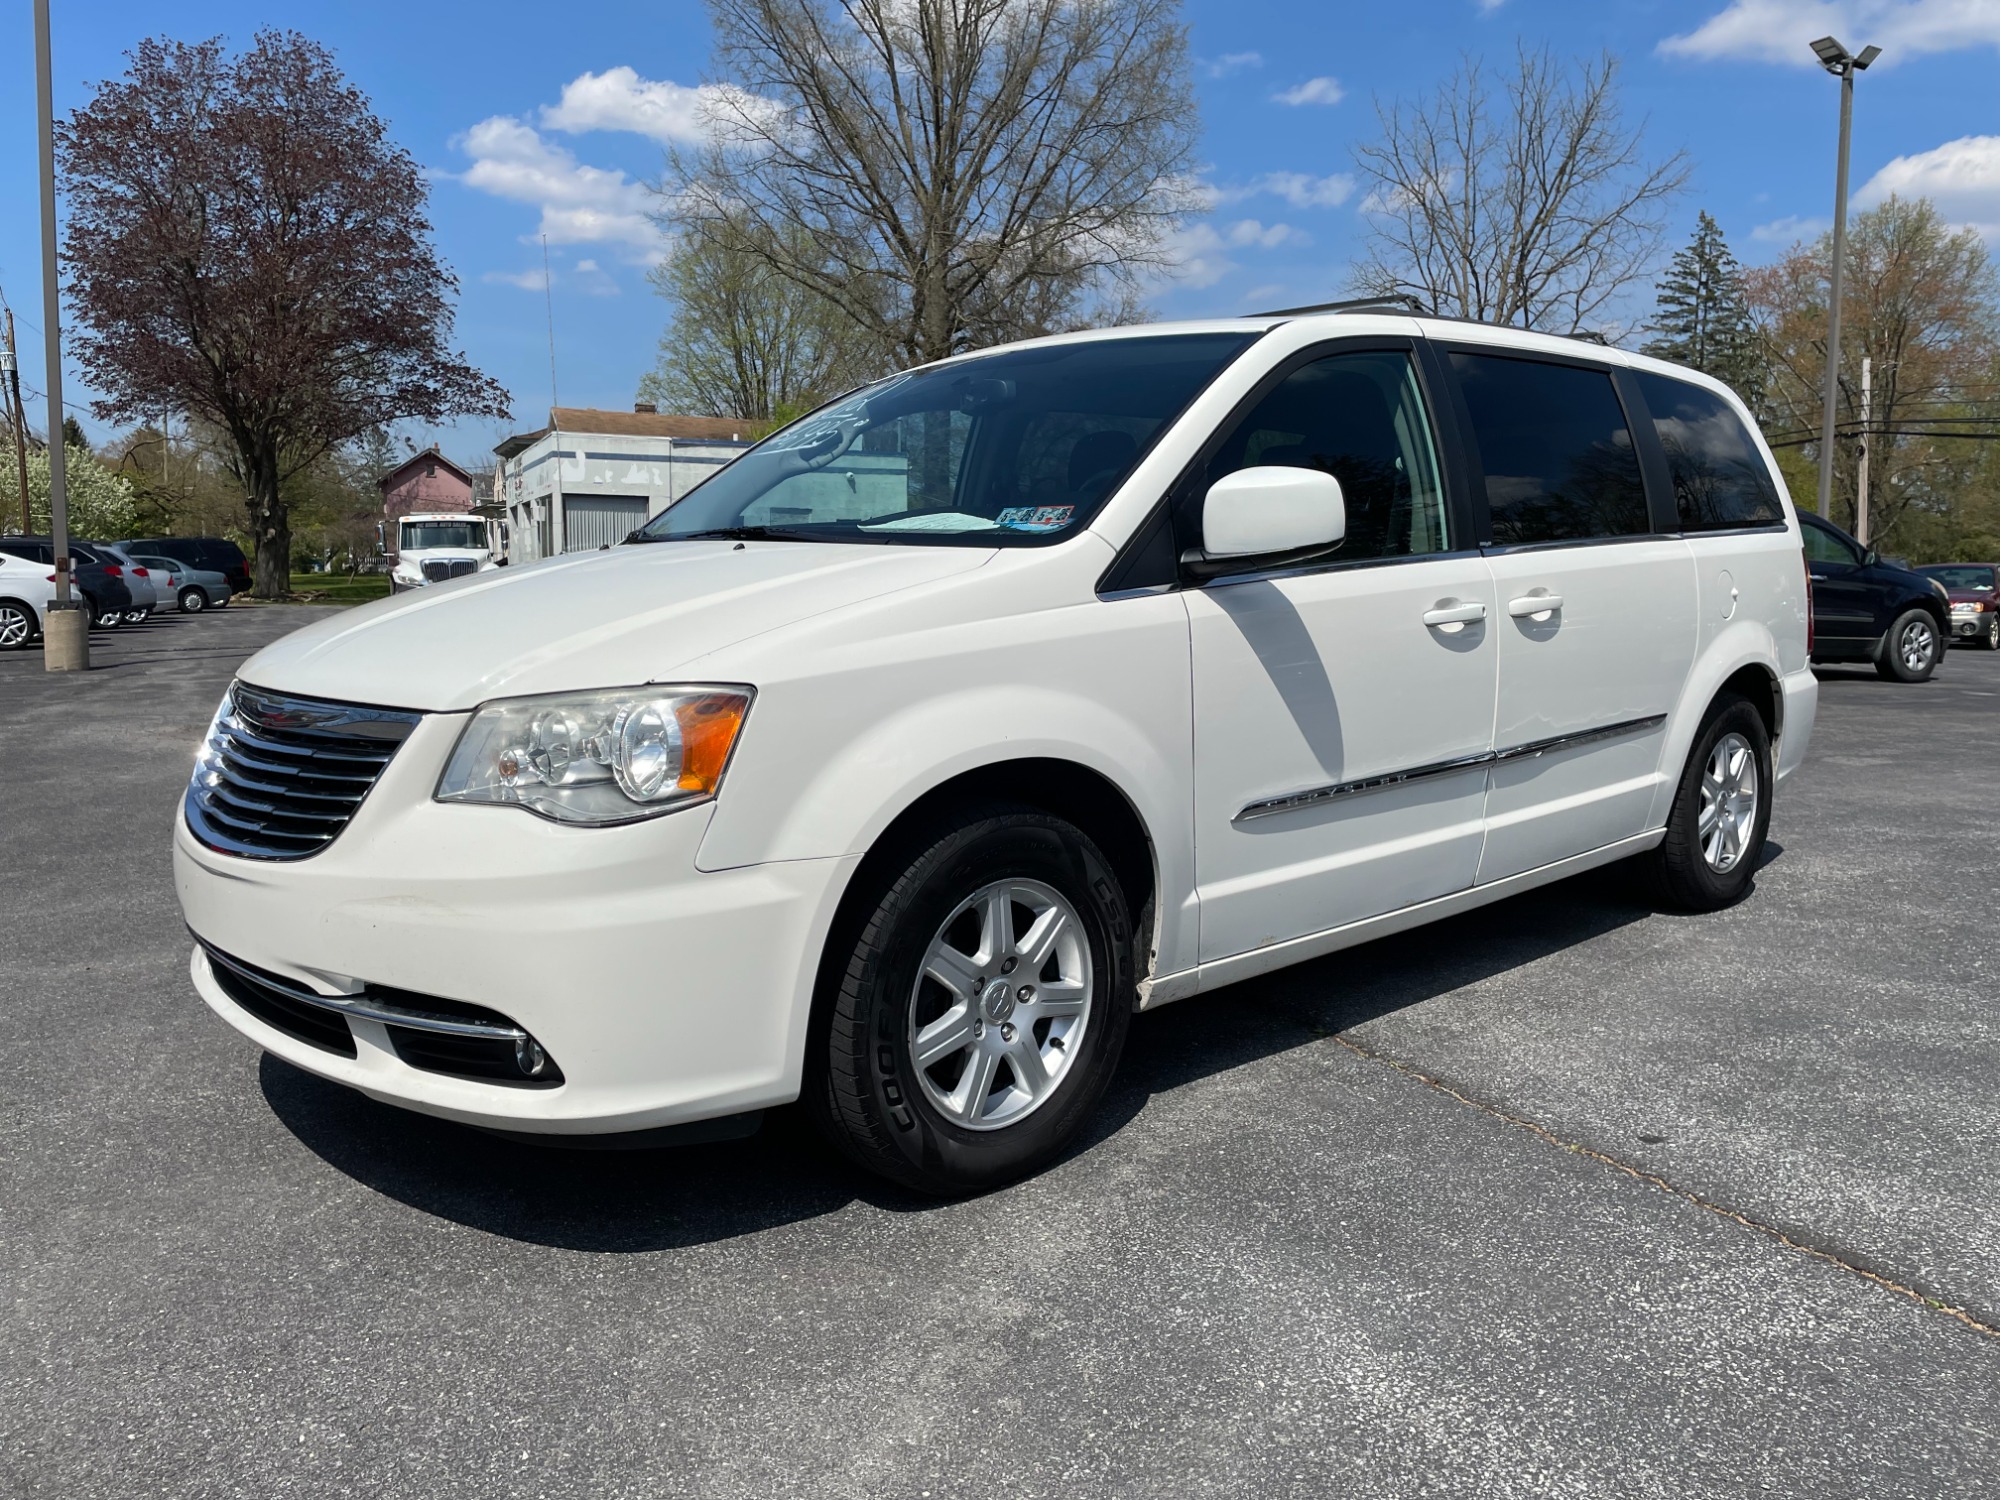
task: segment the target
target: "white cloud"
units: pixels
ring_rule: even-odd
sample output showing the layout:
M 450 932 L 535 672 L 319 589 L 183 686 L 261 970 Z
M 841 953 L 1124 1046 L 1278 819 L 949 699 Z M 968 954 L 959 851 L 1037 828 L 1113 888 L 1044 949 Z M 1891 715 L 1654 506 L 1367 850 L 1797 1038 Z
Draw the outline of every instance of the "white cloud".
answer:
M 1352 194 L 1357 184 L 1351 175 L 1340 173 L 1319 177 L 1297 172 L 1268 172 L 1239 185 L 1212 189 L 1214 202 L 1237 202 L 1255 196 L 1267 194 L 1278 197 L 1295 209 L 1326 208 L 1341 206 Z
M 1339 103 L 1344 96 L 1344 90 L 1335 78 L 1321 75 L 1272 95 L 1276 102 L 1290 106 L 1309 105 L 1331 105 Z
M 599 73 L 584 73 L 564 86 L 559 103 L 541 108 L 540 123 L 545 128 L 572 134 L 600 131 L 634 132 L 663 143 L 696 142 L 708 134 L 719 110 L 725 115 L 746 107 L 754 111 L 762 101 L 728 85 L 686 86 L 669 81 L 644 79 L 630 66 L 618 66 Z
M 1851 47 L 1879 44 L 1885 51 L 1884 62 L 1893 63 L 1912 55 L 2000 45 L 2000 5 L 1993 0 L 1733 0 L 1692 32 L 1668 37 L 1658 45 L 1662 53 L 1697 58 L 1756 59 L 1810 68 L 1818 65 L 1807 43 L 1821 36 L 1835 35 Z
M 650 201 L 647 188 L 630 180 L 622 170 L 597 168 L 578 162 L 572 153 L 545 140 L 534 128 L 513 117 L 495 116 L 476 124 L 453 142 L 473 163 L 457 180 L 479 191 L 540 208 L 539 232 L 552 243 L 609 243 L 627 247 L 636 259 L 649 260 L 657 255 L 663 238 L 647 216 Z
M 1788 246 L 1795 242 L 1812 240 L 1832 226 L 1829 219 L 1795 215 L 1785 217 L 1753 227 L 1749 236 L 1755 242 Z
M 1193 288 L 1203 288 L 1213 285 L 1238 267 L 1227 255 L 1225 241 L 1212 224 L 1204 221 L 1182 227 L 1167 239 L 1165 246 L 1169 262 L 1174 268 L 1167 278 Z
M 549 283 L 543 268 L 537 267 L 517 272 L 497 271 L 486 271 L 481 278 L 485 283 L 509 285 L 525 291 L 541 292 Z
M 1275 302 L 1286 290 L 1285 285 L 1281 283 L 1265 283 L 1255 287 L 1244 293 L 1240 300 L 1243 305 L 1262 306 Z
M 1931 198 L 1948 221 L 1975 226 L 1990 241 L 2000 242 L 2000 135 L 1962 137 L 1916 155 L 1896 157 L 1873 175 L 1855 196 L 1856 207 L 1870 207 L 1893 195 Z
M 1286 244 L 1304 244 L 1310 242 L 1310 237 L 1292 226 L 1282 223 L 1266 225 L 1255 219 L 1244 219 L 1231 224 L 1226 233 L 1226 241 L 1232 247 L 1270 249 Z
M 1203 70 L 1208 77 L 1220 78 L 1248 69 L 1261 68 L 1265 60 L 1256 50 L 1225 54 L 1202 63 Z

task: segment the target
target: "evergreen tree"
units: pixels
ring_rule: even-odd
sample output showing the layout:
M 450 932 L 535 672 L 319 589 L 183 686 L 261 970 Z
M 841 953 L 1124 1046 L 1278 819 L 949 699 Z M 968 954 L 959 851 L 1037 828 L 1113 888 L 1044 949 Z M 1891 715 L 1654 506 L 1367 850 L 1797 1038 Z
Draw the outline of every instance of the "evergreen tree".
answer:
M 89 451 L 91 446 L 77 418 L 72 414 L 66 414 L 63 419 L 62 428 L 64 444 L 68 448 Z
M 1703 210 L 1690 243 L 1675 254 L 1658 286 L 1655 315 L 1646 328 L 1657 336 L 1643 347 L 1643 353 L 1682 364 L 1721 380 L 1733 387 L 1755 411 L 1761 404 L 1766 378 L 1761 342 L 1750 315 L 1742 273 L 1715 220 Z

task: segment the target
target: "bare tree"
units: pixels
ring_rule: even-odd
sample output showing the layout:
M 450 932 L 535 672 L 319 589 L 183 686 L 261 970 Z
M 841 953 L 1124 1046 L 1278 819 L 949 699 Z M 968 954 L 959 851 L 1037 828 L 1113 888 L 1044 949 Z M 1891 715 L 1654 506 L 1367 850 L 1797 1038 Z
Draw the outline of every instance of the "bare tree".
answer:
M 1661 246 L 1666 208 L 1686 183 L 1689 169 L 1684 152 L 1649 161 L 1643 145 L 1643 129 L 1625 126 L 1616 94 L 1617 60 L 1611 56 L 1565 66 L 1545 50 L 1522 50 L 1497 99 L 1481 60 L 1470 56 L 1434 94 L 1413 104 L 1377 102 L 1380 138 L 1355 150 L 1374 244 L 1353 271 L 1356 287 L 1367 295 L 1416 296 L 1438 312 L 1560 333 L 1575 333 L 1598 322 L 1620 293 L 1647 275 Z
M 674 304 L 673 320 L 661 341 L 657 366 L 642 379 L 638 395 L 668 410 L 740 418 L 754 425 L 788 417 L 881 371 L 882 360 L 868 333 L 829 300 L 774 271 L 773 259 L 807 260 L 812 252 L 803 231 L 795 230 L 778 255 L 753 255 L 738 247 L 745 232 L 733 226 L 729 234 L 683 239 L 651 275 L 656 289 Z
M 886 359 L 925 362 L 995 341 L 1077 324 L 1096 298 L 1116 293 L 1168 259 L 1165 238 L 1195 205 L 1185 181 L 1198 125 L 1178 0 L 708 0 L 723 78 L 710 146 L 669 159 L 667 212 L 681 234 L 751 256 L 791 283 L 824 299 L 869 335 Z

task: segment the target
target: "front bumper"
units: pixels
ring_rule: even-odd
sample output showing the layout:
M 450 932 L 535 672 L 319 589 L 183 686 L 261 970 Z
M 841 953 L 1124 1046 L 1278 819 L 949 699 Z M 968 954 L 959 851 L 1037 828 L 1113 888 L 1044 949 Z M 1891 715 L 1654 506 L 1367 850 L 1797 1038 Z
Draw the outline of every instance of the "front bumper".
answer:
M 495 1010 L 534 1036 L 561 1069 L 560 1086 L 532 1089 L 426 1071 L 404 1062 L 380 1022 L 349 1015 L 355 1055 L 343 1057 L 268 1025 L 228 996 L 199 946 L 190 960 L 195 987 L 212 1009 L 262 1047 L 304 1069 L 391 1103 L 480 1126 L 541 1133 L 594 1134 L 647 1129 L 782 1104 L 796 1097 L 817 958 L 851 859 L 801 860 L 702 874 L 693 861 L 711 813 L 705 806 L 618 828 L 564 828 L 513 808 L 436 804 L 429 793 L 466 716 L 428 715 L 406 741 L 347 827 L 318 855 L 276 863 L 220 854 L 198 843 L 176 813 L 175 880 L 189 928 L 217 950 L 323 995 L 357 995 L 369 985 Z
M 1993 628 L 1994 614 L 1989 611 L 1976 614 L 1953 613 L 1949 618 L 1948 634 L 1951 638 L 1957 640 L 1982 638 Z

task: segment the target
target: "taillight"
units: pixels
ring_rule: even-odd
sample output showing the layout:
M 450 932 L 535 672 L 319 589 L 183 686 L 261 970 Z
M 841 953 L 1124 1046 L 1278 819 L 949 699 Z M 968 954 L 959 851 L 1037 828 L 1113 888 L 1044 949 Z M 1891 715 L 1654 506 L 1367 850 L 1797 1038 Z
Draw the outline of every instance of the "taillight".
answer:
M 148 571 L 144 566 L 135 566 L 132 570 L 134 577 L 145 578 L 149 576 Z
M 105 565 L 105 573 L 107 577 L 114 578 L 122 577 L 122 570 L 120 565 Z
M 1807 645 L 1809 657 L 1814 648 L 1815 640 L 1813 592 L 1809 560 L 1802 551 L 1801 556 L 1805 574 L 1805 596 Z

